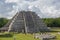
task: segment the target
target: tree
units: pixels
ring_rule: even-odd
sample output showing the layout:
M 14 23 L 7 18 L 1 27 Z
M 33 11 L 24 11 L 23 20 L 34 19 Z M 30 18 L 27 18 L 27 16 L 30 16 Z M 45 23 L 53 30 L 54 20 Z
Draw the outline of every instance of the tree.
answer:
M 47 26 L 50 27 L 60 27 L 60 18 L 45 18 L 43 19 Z
M 8 21 L 8 19 L 4 18 L 0 18 L 0 28 L 4 26 Z

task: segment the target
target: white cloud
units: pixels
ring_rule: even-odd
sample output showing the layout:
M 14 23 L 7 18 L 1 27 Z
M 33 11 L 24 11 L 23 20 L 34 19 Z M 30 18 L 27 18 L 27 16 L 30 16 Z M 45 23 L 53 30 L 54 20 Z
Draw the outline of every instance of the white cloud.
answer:
M 7 12 L 8 14 L 13 16 L 15 12 L 11 12 L 15 10 L 15 11 L 26 10 L 27 11 L 27 10 L 34 11 L 34 12 L 37 12 L 39 16 L 44 18 L 44 17 L 54 17 L 55 18 L 55 17 L 60 17 L 60 1 L 59 0 L 6 0 L 5 3 L 8 4 L 8 3 L 15 3 L 16 5 L 12 5 L 12 7 L 13 9 L 10 12 Z M 11 14 L 8 13 L 11 13 Z M 1 6 L 1 5 L 0 6 Z M 9 9 L 9 8 L 8 8 Z M 10 8 L 11 9 L 11 8 Z M 12 15 L 13 14 L 13 15 Z
M 46 17 L 54 17 L 52 18 L 59 17 L 60 16 L 59 13 L 60 15 L 60 10 L 56 10 L 54 6 L 50 6 L 52 7 L 43 7 L 41 12 L 45 14 Z
M 7 0 L 4 2 L 9 3 L 14 2 L 18 2 L 18 0 Z

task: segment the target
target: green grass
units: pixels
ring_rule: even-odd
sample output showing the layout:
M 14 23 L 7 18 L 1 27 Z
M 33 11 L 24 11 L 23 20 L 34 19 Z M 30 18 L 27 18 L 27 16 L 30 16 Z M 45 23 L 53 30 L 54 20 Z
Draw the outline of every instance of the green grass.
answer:
M 57 38 L 56 40 L 60 40 L 60 34 L 56 34 Z
M 19 34 L 14 34 L 13 37 L 0 37 L 0 40 L 14 40 L 14 38 L 17 40 L 40 40 L 38 39 L 34 39 L 33 35 L 31 34 L 26 34 L 26 35 L 21 33 Z
M 60 31 L 60 27 L 52 27 L 51 30 L 54 31 Z
M 60 33 L 57 32 L 60 32 L 60 27 L 52 27 L 51 30 L 53 31 L 57 31 L 55 32 L 50 32 L 51 34 L 56 36 L 56 40 L 60 40 Z
M 31 34 L 26 34 L 26 35 L 22 33 L 18 33 L 20 34 L 15 34 L 11 37 L 0 37 L 0 40 L 14 40 L 14 38 L 17 40 L 41 40 L 39 39 L 34 39 L 33 35 Z M 51 34 L 56 36 L 57 37 L 56 40 L 60 40 L 60 34 L 57 33 L 59 32 L 50 32 Z M 12 33 L 11 32 L 11 34 L 12 34 Z
M 34 38 L 32 34 L 26 34 L 26 35 L 22 33 L 10 33 L 4 32 L 6 33 L 0 33 L 0 35 L 6 34 L 12 34 L 14 36 L 10 37 L 4 37 L 6 36 L 2 37 L 0 36 L 0 40 L 14 40 L 14 38 L 17 40 L 41 40 L 39 39 L 34 39 Z M 52 28 L 53 31 L 58 31 L 56 32 L 48 32 L 51 33 L 51 34 L 56 36 L 56 40 L 60 40 L 60 34 L 57 33 L 60 32 L 60 28 Z M 40 33 L 41 33 L 41 32 L 40 31 Z
M 57 33 L 59 32 L 51 32 L 51 34 L 56 36 L 56 40 L 60 40 L 60 34 Z
M 34 39 L 33 35 L 29 34 L 24 35 L 26 34 L 18 34 L 16 35 L 15 35 L 18 40 L 37 40 L 39 39 Z

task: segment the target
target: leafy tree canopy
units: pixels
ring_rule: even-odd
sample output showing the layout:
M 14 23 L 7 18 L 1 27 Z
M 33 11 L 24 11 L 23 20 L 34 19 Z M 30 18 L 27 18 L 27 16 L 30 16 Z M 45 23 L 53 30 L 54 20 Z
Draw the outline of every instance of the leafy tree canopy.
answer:
M 0 27 L 2 27 L 7 23 L 9 19 L 5 18 L 0 18 Z
M 47 25 L 49 27 L 60 27 L 60 18 L 44 18 L 43 20 Z

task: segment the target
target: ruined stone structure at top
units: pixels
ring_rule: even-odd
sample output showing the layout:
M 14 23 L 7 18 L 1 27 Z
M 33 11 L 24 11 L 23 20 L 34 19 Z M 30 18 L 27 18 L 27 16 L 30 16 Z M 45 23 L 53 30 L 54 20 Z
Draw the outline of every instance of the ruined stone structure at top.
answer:
M 12 19 L 9 25 L 8 33 L 9 32 L 17 32 L 30 33 L 34 33 L 42 31 L 48 31 L 49 30 L 45 24 L 41 19 L 35 12 L 27 11 L 21 11 L 17 13 Z

